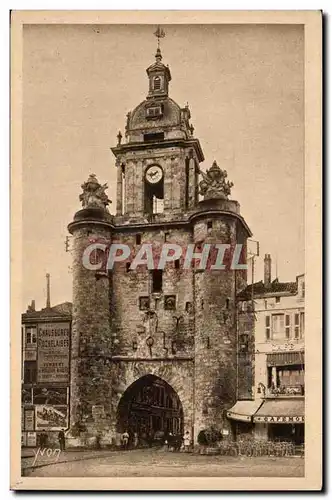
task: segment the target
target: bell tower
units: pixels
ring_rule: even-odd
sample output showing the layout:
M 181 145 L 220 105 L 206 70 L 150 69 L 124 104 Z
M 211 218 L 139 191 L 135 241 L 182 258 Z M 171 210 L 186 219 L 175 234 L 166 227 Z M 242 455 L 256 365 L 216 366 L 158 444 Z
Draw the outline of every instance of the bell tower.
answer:
M 160 38 L 164 37 L 164 33 L 159 27 L 156 33 L 158 40 L 158 46 L 154 63 L 146 69 L 149 82 L 147 98 L 132 111 L 127 114 L 127 122 L 125 130 L 125 140 L 122 144 L 122 133 L 118 133 L 118 145 L 111 149 L 116 158 L 117 174 L 117 215 L 128 217 L 149 217 L 163 213 L 167 214 L 185 212 L 193 208 L 198 203 L 198 165 L 205 159 L 198 139 L 194 138 L 194 128 L 190 122 L 191 116 L 188 104 L 182 108 L 169 97 L 169 83 L 171 79 L 171 73 L 169 67 L 162 62 L 162 56 L 159 44 Z

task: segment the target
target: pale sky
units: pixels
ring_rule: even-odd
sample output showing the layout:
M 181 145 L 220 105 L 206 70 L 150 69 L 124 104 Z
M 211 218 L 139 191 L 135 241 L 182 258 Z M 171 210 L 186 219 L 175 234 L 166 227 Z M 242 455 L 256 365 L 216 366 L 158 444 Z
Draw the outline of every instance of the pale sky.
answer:
M 205 157 L 201 168 L 209 168 L 215 158 L 220 167 L 227 170 L 229 179 L 234 182 L 231 198 L 239 201 L 242 213 L 260 246 L 261 257 L 256 262 L 255 282 L 263 278 L 263 256 L 270 252 L 273 262 L 273 279 L 277 257 L 279 281 L 292 281 L 304 271 L 304 35 L 301 25 L 163 25 L 167 37 L 160 41 L 164 63 L 169 64 L 172 76 L 169 94 L 181 107 L 189 102 L 196 137 L 200 140 Z M 80 206 L 78 198 L 81 184 L 94 172 L 100 181 L 109 185 L 108 195 L 113 201 L 111 212 L 115 210 L 116 167 L 109 147 L 116 146 L 118 129 L 124 133 L 126 113 L 146 98 L 148 90 L 147 67 L 153 62 L 156 49 L 155 25 L 32 25 L 24 27 L 23 87 L 23 294 L 22 312 L 34 298 L 38 309 L 45 306 L 46 272 L 51 274 L 51 305 L 72 299 L 71 254 L 64 251 L 67 226 Z

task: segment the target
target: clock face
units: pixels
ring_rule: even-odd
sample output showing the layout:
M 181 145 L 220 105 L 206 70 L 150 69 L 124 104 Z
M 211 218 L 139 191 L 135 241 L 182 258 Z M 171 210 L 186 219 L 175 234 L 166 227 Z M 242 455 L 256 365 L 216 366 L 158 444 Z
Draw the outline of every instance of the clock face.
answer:
M 149 183 L 154 184 L 158 183 L 162 178 L 163 176 L 163 172 L 161 168 L 157 165 L 153 165 L 148 168 L 145 175 L 146 179 Z

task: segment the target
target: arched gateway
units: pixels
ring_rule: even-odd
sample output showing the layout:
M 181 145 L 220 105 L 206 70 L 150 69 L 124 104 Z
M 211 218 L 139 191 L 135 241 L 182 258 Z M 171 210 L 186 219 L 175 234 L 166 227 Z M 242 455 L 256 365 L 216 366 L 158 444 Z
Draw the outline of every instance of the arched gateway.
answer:
M 122 432 L 127 429 L 132 436 L 137 431 L 141 442 L 145 441 L 150 442 L 157 436 L 171 432 L 174 435 L 183 434 L 183 409 L 179 397 L 173 388 L 166 382 L 160 378 L 154 375 L 145 375 L 137 380 L 129 386 L 122 396 L 118 406 L 117 415 L 117 431 Z

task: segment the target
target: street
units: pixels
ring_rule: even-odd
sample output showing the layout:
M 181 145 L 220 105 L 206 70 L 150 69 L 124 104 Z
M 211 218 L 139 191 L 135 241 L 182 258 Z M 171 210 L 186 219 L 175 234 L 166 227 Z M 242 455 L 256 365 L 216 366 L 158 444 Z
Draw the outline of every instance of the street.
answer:
M 48 477 L 131 477 L 135 476 L 148 477 L 170 477 L 174 476 L 191 477 L 203 476 L 216 477 L 304 477 L 304 459 L 299 457 L 245 457 L 209 456 L 186 453 L 175 453 L 156 449 L 140 450 L 118 451 L 103 450 L 69 451 L 62 452 L 58 455 L 47 457 L 46 453 L 42 456 L 31 450 L 30 457 L 22 458 L 23 476 Z

